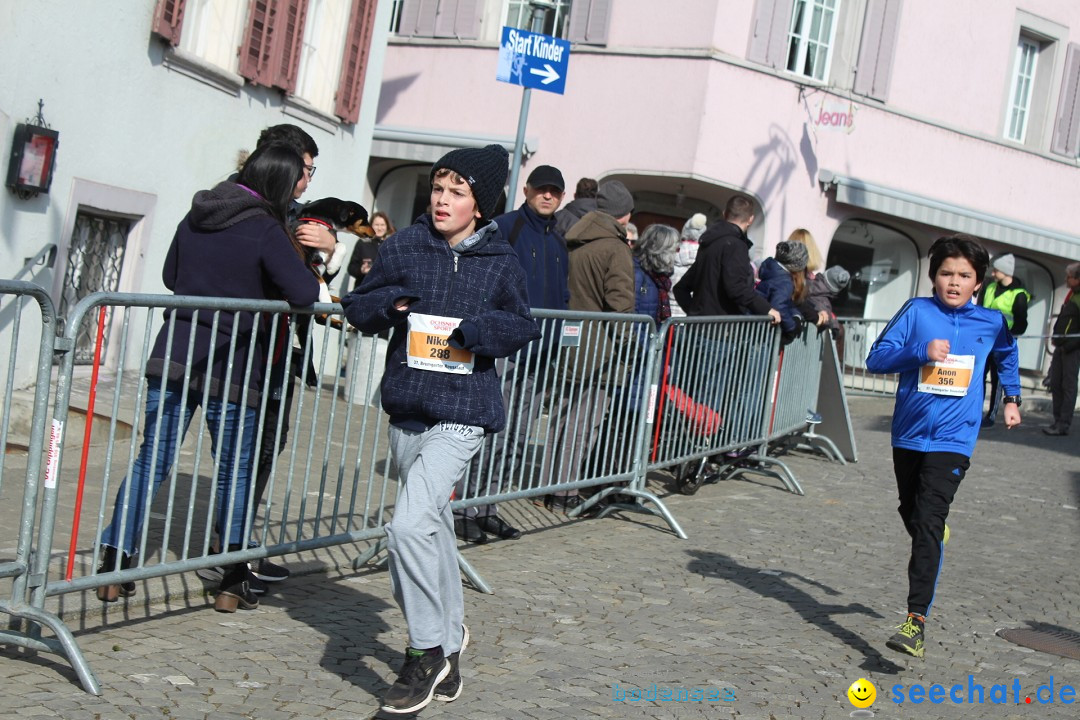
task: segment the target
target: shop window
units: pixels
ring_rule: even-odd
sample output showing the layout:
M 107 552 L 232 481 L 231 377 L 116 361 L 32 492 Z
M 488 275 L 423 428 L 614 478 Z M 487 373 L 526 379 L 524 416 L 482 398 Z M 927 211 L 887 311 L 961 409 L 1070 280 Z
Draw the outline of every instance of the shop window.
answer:
M 848 220 L 838 228 L 830 245 L 826 266 L 841 265 L 851 274 L 850 286 L 833 301 L 834 312 L 841 317 L 888 319 L 914 294 L 919 266 L 919 253 L 913 240 L 906 235 L 886 226 L 862 220 Z

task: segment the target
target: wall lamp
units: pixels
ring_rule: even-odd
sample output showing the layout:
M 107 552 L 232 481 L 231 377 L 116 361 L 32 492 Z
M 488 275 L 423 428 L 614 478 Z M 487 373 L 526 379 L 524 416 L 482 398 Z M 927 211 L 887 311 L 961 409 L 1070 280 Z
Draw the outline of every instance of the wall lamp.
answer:
M 39 99 L 37 116 L 17 125 L 14 134 L 6 185 L 21 199 L 30 199 L 42 192 L 47 193 L 51 184 L 59 141 L 59 132 L 50 129 L 43 116 L 43 100 Z

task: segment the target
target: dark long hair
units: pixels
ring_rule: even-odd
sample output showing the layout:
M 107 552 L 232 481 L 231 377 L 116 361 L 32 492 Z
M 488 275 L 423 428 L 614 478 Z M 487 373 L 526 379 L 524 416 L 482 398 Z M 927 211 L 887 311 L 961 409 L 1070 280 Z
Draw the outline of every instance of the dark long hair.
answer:
M 295 189 L 304 171 L 304 162 L 302 156 L 291 146 L 279 143 L 272 143 L 257 148 L 249 157 L 241 168 L 237 182 L 260 195 L 267 204 L 270 213 L 286 226 L 289 206 L 293 199 Z

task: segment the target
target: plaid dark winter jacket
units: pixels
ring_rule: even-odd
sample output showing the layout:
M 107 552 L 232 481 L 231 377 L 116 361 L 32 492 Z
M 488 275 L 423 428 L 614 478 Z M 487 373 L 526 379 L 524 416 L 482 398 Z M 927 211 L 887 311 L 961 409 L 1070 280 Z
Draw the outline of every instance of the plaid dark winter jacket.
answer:
M 470 248 L 459 254 L 433 227 L 429 215 L 423 215 L 409 228 L 397 232 L 383 243 L 371 269 L 358 288 L 341 300 L 347 320 L 363 333 L 375 333 L 393 327 L 381 389 L 383 407 L 393 423 L 449 421 L 483 427 L 489 434 L 503 429 L 507 420 L 493 359 L 510 355 L 541 336 L 527 304 L 524 272 L 514 252 L 492 222 L 461 243 Z M 463 319 L 456 336 L 462 340 L 461 346 L 475 354 L 474 371 L 467 376 L 409 368 L 406 363 L 407 318 L 409 311 Z M 406 312 L 395 310 L 395 302 L 403 298 L 415 298 Z

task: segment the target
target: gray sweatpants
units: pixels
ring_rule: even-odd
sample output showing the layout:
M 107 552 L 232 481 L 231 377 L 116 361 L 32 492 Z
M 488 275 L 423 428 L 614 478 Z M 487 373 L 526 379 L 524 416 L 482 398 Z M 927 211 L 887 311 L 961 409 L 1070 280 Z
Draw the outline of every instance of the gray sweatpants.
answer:
M 462 585 L 457 563 L 456 542 L 450 505 L 452 491 L 481 444 L 485 432 L 479 427 L 443 421 L 421 433 L 389 426 L 389 439 L 391 452 L 400 474 L 401 482 L 392 520 L 386 527 L 392 591 L 407 620 L 410 647 L 424 649 L 440 646 L 447 655 L 460 651 L 464 610 Z

